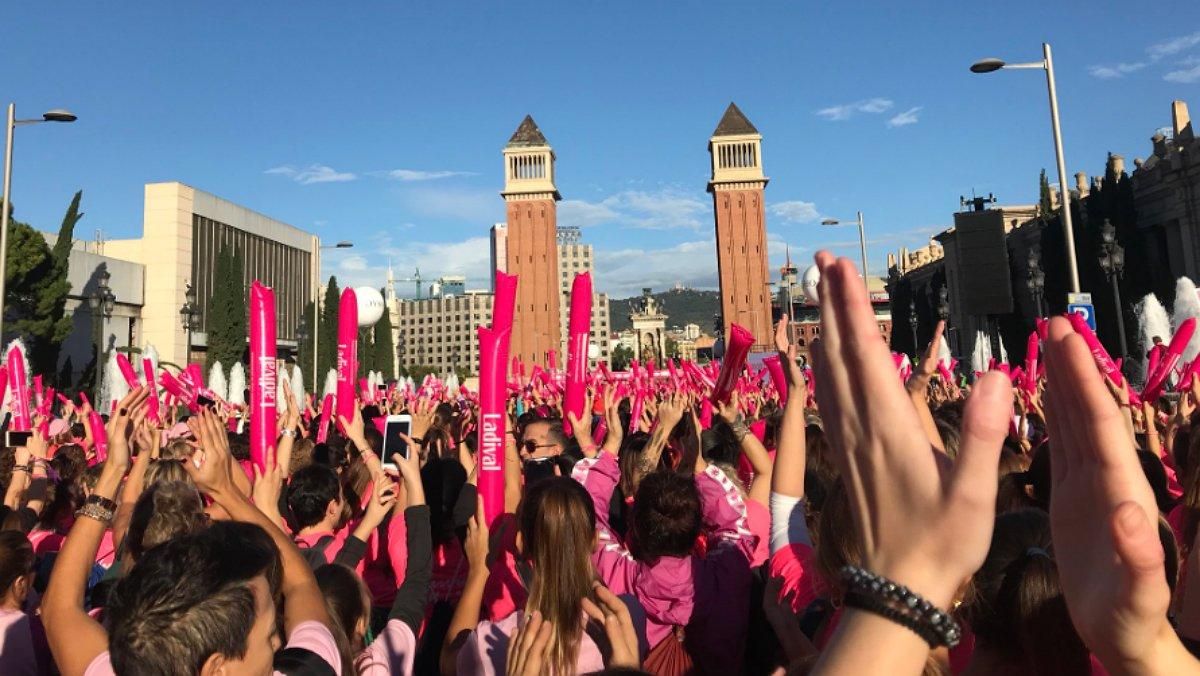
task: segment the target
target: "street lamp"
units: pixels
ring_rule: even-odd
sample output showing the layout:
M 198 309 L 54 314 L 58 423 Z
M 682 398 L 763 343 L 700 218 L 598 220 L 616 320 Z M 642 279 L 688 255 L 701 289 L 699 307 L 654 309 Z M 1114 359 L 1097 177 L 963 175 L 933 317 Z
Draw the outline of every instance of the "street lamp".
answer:
M 1058 105 L 1051 49 L 1049 43 L 1043 43 L 1043 61 L 1035 62 L 1010 64 L 996 58 L 987 58 L 976 62 L 969 69 L 974 73 L 988 73 L 1004 69 L 1042 69 L 1046 72 L 1053 135 L 1059 181 L 1062 216 L 1069 270 L 1073 293 L 1081 292 L 1077 263 L 1070 206 L 1070 192 L 1068 186 L 1062 144 Z
M 858 211 L 856 221 L 859 234 L 861 253 L 862 273 L 865 284 L 868 273 L 868 268 L 863 216 L 861 211 Z M 854 223 L 855 221 L 826 218 L 821 221 L 822 225 L 834 226 Z
M 919 354 L 918 331 L 918 320 L 919 318 L 917 313 L 915 297 L 910 300 L 910 310 L 909 317 L 914 349 L 914 356 Z
M 1101 239 L 1099 259 L 1100 266 L 1106 277 L 1111 283 L 1113 291 L 1121 353 L 1123 357 L 1128 355 L 1127 343 L 1118 280 L 1123 276 L 1124 264 L 1124 248 L 1117 243 L 1115 227 L 1106 218 L 1101 228 Z
M 96 342 L 95 383 L 98 393 L 103 379 L 104 354 L 103 344 L 104 339 L 103 332 L 104 322 L 112 316 L 115 305 L 115 297 L 109 286 L 111 275 L 107 270 L 102 268 L 97 274 L 97 286 L 88 297 L 88 302 L 92 315 Z
M 320 375 L 318 371 L 318 346 L 320 331 L 320 326 L 318 317 L 319 311 L 320 282 L 319 277 L 320 273 L 319 252 L 321 250 L 353 248 L 354 244 L 347 240 L 340 240 L 335 245 L 319 246 L 319 239 L 314 237 L 314 241 L 317 245 L 313 253 L 310 274 L 313 286 L 313 349 L 312 361 L 313 369 L 313 382 L 321 382 Z
M 944 284 L 938 288 L 937 308 L 938 316 L 943 321 L 948 321 L 950 314 L 949 292 L 947 286 Z
M 0 199 L 0 334 L 2 336 L 4 309 L 8 226 L 9 222 L 12 163 L 14 132 L 15 127 L 50 122 L 59 122 L 68 123 L 73 122 L 78 118 L 72 113 L 62 109 L 53 109 L 43 114 L 41 119 L 15 120 L 15 104 L 10 103 L 7 110 L 6 144 L 3 181 L 3 195 Z
M 1029 249 L 1027 263 L 1027 286 L 1034 300 L 1038 317 L 1045 317 L 1045 312 L 1043 305 L 1045 281 L 1045 274 L 1040 265 L 1041 252 L 1039 246 Z
M 201 311 L 196 302 L 196 294 L 190 282 L 186 285 L 185 296 L 185 302 L 180 311 L 183 327 L 186 333 L 185 365 L 190 364 L 191 358 L 193 332 L 200 328 Z

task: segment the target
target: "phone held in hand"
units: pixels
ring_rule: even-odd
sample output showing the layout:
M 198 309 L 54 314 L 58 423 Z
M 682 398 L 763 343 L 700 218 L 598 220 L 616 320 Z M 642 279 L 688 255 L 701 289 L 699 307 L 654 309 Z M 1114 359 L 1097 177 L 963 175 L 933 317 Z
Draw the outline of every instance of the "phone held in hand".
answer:
M 398 467 L 391 459 L 393 454 L 399 454 L 407 460 L 409 451 L 407 444 L 401 435 L 409 435 L 411 427 L 411 415 L 390 415 L 386 417 L 383 439 L 382 458 L 382 465 L 385 470 L 398 471 Z
M 554 471 L 555 467 L 555 457 L 539 457 L 537 458 L 530 458 L 525 461 L 523 465 L 523 471 L 525 479 L 525 485 L 530 486 L 543 479 L 551 478 L 555 475 Z
M 32 436 L 32 431 L 18 431 L 8 430 L 5 434 L 5 446 L 10 448 L 23 447 L 27 445 Z

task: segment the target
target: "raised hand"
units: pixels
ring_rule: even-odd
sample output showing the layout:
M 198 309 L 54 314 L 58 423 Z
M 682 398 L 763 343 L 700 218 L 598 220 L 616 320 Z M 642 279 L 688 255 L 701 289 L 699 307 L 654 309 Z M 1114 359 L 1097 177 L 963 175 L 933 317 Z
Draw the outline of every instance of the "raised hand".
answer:
M 410 413 L 411 417 L 411 430 L 414 437 L 423 439 L 431 426 L 436 405 L 429 397 L 421 396 L 415 403 Z
M 576 440 L 585 456 L 594 458 L 598 451 L 592 438 L 592 395 L 585 395 L 582 415 L 577 416 L 574 412 L 567 412 L 566 416 L 571 428 L 571 434 Z
M 611 656 L 606 666 L 611 669 L 620 668 L 636 670 L 640 668 L 638 637 L 627 606 L 610 590 L 597 581 L 593 588 L 596 598 L 595 602 L 585 597 L 582 603 L 585 613 L 604 628 L 611 647 Z
M 522 613 L 517 630 L 510 639 L 507 652 L 506 671 L 507 676 L 541 676 L 546 672 L 545 668 L 549 655 L 550 640 L 553 634 L 553 625 L 548 621 L 543 619 L 540 613 L 536 611 Z
M 131 429 L 136 427 L 145 415 L 144 406 L 149 394 L 148 388 L 138 387 L 130 391 L 119 403 L 117 409 L 110 417 L 106 431 L 108 442 L 108 456 L 105 464 L 122 469 L 127 469 L 130 463 L 129 437 Z
M 619 408 L 623 397 L 618 397 L 614 386 L 608 386 L 603 393 L 605 424 L 608 431 L 602 448 L 615 456 L 618 453 L 624 437 L 624 430 L 619 413 Z
M 896 376 L 889 352 L 883 341 L 865 288 L 851 262 L 822 252 L 815 258 L 820 269 L 821 338 L 815 349 L 816 393 L 834 454 L 846 485 L 865 568 L 909 587 L 943 609 L 948 608 L 960 585 L 982 564 L 990 544 L 997 487 L 997 464 L 1003 438 L 1007 432 L 1012 396 L 1008 378 L 998 372 L 985 375 L 977 384 L 964 412 L 962 439 L 957 463 L 949 470 L 929 442 L 909 398 Z
M 1156 531 L 1158 509 L 1135 452 L 1120 409 L 1107 389 L 1086 345 L 1065 319 L 1055 318 L 1050 321 L 1046 343 L 1047 384 L 1047 425 L 1051 440 L 1052 460 L 1051 523 L 1059 576 L 1074 626 L 1085 643 L 1111 673 L 1155 673 L 1160 661 L 1182 650 L 1166 617 L 1171 596 L 1164 573 L 1164 554 Z
M 200 447 L 193 453 L 191 460 L 184 463 L 184 467 L 199 488 L 219 501 L 219 496 L 233 496 L 236 492 L 233 477 L 233 461 L 230 453 L 227 434 L 218 417 L 211 411 L 205 408 L 196 415 L 189 418 L 188 425 Z

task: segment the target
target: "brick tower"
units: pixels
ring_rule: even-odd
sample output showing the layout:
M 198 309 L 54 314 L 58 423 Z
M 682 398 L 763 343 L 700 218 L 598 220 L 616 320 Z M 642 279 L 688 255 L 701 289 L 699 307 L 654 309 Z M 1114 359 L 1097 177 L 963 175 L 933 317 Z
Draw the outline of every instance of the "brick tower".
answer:
M 712 175 L 707 190 L 713 194 L 723 327 L 726 336 L 731 322 L 736 322 L 752 332 L 755 339 L 754 351 L 769 350 L 772 339 L 765 223 L 764 190 L 768 180 L 763 173 L 761 159 L 761 135 L 734 103 L 730 103 L 709 141 Z
M 519 275 L 510 355 L 519 356 L 525 363 L 546 365 L 546 352 L 560 348 L 560 285 L 557 254 L 556 223 L 556 202 L 562 198 L 554 183 L 555 154 L 531 116 L 527 114 L 503 150 L 505 165 L 505 186 L 502 195 L 506 203 L 507 243 L 505 256 L 507 273 Z

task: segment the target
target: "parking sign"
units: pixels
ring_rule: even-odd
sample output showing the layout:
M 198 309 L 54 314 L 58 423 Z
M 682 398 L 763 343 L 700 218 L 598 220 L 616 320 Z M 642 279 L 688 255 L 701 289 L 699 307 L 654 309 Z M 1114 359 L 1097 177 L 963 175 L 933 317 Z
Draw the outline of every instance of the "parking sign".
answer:
M 1089 327 L 1094 331 L 1098 330 L 1095 317 L 1094 306 L 1089 303 L 1073 303 L 1068 305 L 1067 309 L 1068 313 L 1074 313 L 1082 315 Z

